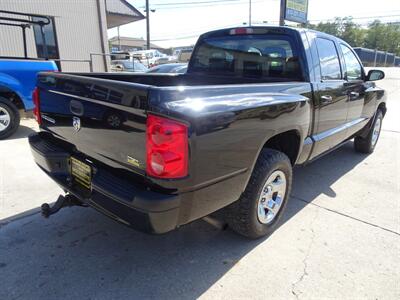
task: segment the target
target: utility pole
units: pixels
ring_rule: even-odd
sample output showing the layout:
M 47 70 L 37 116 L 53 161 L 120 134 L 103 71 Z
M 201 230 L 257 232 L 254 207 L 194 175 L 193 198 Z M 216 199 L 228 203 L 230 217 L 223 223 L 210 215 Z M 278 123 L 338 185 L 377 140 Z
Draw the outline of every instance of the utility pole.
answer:
M 149 4 L 149 0 L 146 0 L 146 30 L 147 38 L 146 42 L 147 50 L 150 50 L 150 13 Z
M 280 13 L 279 24 L 280 26 L 284 26 L 285 24 L 284 18 L 285 18 L 286 2 L 286 0 L 281 0 L 280 7 Z
M 249 26 L 253 25 L 252 24 L 251 16 L 252 12 L 252 0 L 249 0 Z
M 120 26 L 117 27 L 118 37 L 118 50 L 121 51 L 121 47 L 120 32 Z

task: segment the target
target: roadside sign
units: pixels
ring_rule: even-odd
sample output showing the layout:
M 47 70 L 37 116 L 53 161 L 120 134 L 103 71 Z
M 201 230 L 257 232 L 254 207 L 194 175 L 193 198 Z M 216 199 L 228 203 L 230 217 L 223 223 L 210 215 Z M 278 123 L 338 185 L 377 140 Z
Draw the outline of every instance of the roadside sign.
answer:
M 308 7 L 308 0 L 284 0 L 286 1 L 285 10 L 285 15 L 284 17 L 286 20 L 301 23 L 307 23 Z

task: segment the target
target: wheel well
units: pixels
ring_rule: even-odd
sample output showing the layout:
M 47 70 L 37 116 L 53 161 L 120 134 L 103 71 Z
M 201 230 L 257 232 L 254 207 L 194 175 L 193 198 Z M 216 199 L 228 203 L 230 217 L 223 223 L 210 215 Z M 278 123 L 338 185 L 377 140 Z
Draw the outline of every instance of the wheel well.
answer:
M 378 109 L 379 110 L 381 110 L 383 114 L 384 117 L 385 115 L 387 110 L 386 105 L 386 104 L 387 103 L 383 102 L 379 104 Z
M 10 90 L 6 90 L 8 91 L 2 91 L 0 92 L 0 96 L 9 100 L 20 110 L 25 110 L 25 107 L 23 102 L 19 96 L 18 95 L 18 94 Z
M 293 166 L 295 163 L 299 152 L 300 144 L 300 136 L 297 130 L 291 130 L 279 134 L 271 138 L 264 144 L 263 148 L 268 148 L 277 150 L 286 154 L 290 160 Z

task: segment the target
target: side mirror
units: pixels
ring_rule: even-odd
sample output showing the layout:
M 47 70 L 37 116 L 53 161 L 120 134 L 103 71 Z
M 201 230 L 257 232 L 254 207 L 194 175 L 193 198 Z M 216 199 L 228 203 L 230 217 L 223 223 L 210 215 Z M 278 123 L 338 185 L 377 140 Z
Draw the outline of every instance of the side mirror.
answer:
M 367 77 L 367 81 L 375 81 L 383 79 L 385 77 L 385 73 L 383 71 L 379 70 L 370 70 L 368 73 Z

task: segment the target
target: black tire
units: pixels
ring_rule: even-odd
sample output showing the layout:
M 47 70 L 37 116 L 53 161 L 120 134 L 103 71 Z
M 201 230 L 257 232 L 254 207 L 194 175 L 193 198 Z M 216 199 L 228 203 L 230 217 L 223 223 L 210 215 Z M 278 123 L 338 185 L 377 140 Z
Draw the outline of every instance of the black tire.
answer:
M 278 227 L 279 221 L 285 209 L 290 194 L 292 181 L 292 167 L 289 159 L 284 153 L 270 149 L 264 149 L 260 154 L 250 179 L 246 188 L 240 199 L 226 208 L 225 216 L 228 224 L 234 231 L 248 238 L 255 239 L 269 235 Z M 261 193 L 267 180 L 275 171 L 282 171 L 286 177 L 286 189 L 280 209 L 270 223 L 264 224 L 259 221 L 257 210 Z
M 355 137 L 354 142 L 354 147 L 357 152 L 369 154 L 373 152 L 379 139 L 381 128 L 383 117 L 383 113 L 381 110 L 377 110 L 375 118 L 373 124 L 372 124 L 367 136 L 364 138 L 360 136 Z M 374 141 L 373 137 L 375 128 L 378 121 L 380 122 L 378 135 L 375 141 Z
M 10 117 L 10 120 L 6 128 L 0 131 L 0 140 L 4 139 L 12 135 L 18 129 L 20 122 L 20 115 L 18 109 L 12 102 L 5 98 L 1 97 L 0 98 L 0 110 L 5 110 Z M 2 113 L 0 112 L 3 115 Z

